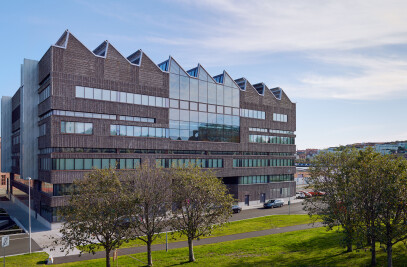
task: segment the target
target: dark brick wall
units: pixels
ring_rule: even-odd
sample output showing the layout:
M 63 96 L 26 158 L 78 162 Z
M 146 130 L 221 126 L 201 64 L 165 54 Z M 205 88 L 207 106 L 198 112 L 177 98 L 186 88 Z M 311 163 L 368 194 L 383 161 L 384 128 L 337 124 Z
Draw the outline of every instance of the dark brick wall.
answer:
M 169 74 L 161 71 L 157 66 L 147 55 L 143 53 L 140 66 L 129 63 L 112 45 L 108 44 L 106 56 L 102 57 L 96 56 L 77 39 L 70 33 L 66 48 L 53 46 L 48 50 L 39 63 L 40 80 L 50 73 L 50 79 L 52 90 L 52 96 L 39 105 L 39 115 L 53 109 L 98 113 L 157 118 L 154 127 L 168 127 L 168 109 L 120 103 L 75 98 L 75 86 L 81 86 L 165 97 L 169 97 Z M 259 95 L 249 82 L 245 91 L 240 91 L 240 107 L 250 109 L 266 111 L 266 120 L 253 119 L 241 117 L 241 143 L 222 143 L 173 141 L 156 138 L 137 138 L 117 136 L 110 136 L 110 125 L 115 123 L 130 125 L 148 126 L 152 124 L 111 120 L 52 116 L 39 123 L 47 123 L 50 133 L 38 139 L 39 149 L 50 147 L 81 147 L 147 149 L 191 150 L 222 151 L 238 151 L 283 152 L 295 153 L 295 145 L 248 143 L 249 127 L 296 131 L 296 107 L 282 91 L 281 100 L 276 99 L 267 87 L 263 96 Z M 277 156 L 235 156 L 152 154 L 115 154 L 53 153 L 49 155 L 42 155 L 38 157 L 67 158 L 140 158 L 144 161 L 152 161 L 156 158 L 224 158 L 224 168 L 215 169 L 218 177 L 227 177 L 257 175 L 290 174 L 295 173 L 295 167 L 233 168 L 232 163 L 232 158 L 294 158 Z M 251 200 L 255 200 L 262 193 L 270 194 L 270 188 L 281 186 L 280 182 L 264 185 L 229 185 L 231 190 L 240 201 L 244 201 L 244 195 L 251 194 Z M 70 183 L 75 179 L 80 179 L 88 172 L 84 171 L 39 171 L 40 180 L 52 183 Z M 91 136 L 82 135 L 60 134 L 60 124 L 61 120 L 68 121 L 93 122 L 94 132 Z M 273 113 L 282 113 L 288 115 L 288 123 L 276 122 L 272 121 Z M 52 197 L 44 201 L 53 206 L 63 205 L 65 197 Z M 63 35 L 56 45 L 62 46 L 65 42 Z M 295 182 L 283 184 L 289 184 L 295 188 Z

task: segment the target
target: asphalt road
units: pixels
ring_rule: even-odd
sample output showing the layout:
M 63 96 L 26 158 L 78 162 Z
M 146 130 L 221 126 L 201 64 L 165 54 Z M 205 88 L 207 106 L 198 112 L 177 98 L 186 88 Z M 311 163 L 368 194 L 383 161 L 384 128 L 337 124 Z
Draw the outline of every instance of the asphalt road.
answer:
M 290 209 L 290 214 L 307 214 L 307 212 L 301 209 L 303 208 L 302 203 L 293 203 L 295 204 L 291 204 L 289 208 L 287 204 L 283 206 L 284 207 L 267 209 L 261 208 L 249 209 L 243 210 L 239 213 L 238 214 L 234 214 L 230 220 L 230 221 L 234 221 L 252 218 L 265 216 L 270 215 L 288 215 Z
M 25 253 L 29 253 L 29 235 L 24 233 L 25 234 L 18 234 L 10 235 L 9 247 L 5 247 L 5 254 L 6 256 L 11 255 L 21 254 Z M 33 240 L 32 241 L 32 252 L 42 251 L 42 250 L 38 244 Z M 0 256 L 4 255 L 3 249 L 4 248 L 0 247 Z

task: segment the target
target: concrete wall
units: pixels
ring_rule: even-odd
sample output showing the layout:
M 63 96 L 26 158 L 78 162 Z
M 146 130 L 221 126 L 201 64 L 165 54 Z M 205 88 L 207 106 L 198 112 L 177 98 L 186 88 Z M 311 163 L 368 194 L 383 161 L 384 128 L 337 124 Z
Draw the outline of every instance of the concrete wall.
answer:
M 7 96 L 3 96 L 1 100 L 1 135 L 2 139 L 1 160 L 1 172 L 11 172 L 12 161 L 11 158 L 12 150 L 11 152 L 12 144 L 11 134 L 12 122 L 12 118 L 11 114 L 12 110 L 12 98 Z
M 21 177 L 24 178 L 30 177 L 33 179 L 38 179 L 38 143 L 37 139 L 39 134 L 38 119 L 38 61 L 26 59 L 25 58 L 22 70 L 23 83 L 21 95 L 21 145 L 21 163 L 20 161 Z

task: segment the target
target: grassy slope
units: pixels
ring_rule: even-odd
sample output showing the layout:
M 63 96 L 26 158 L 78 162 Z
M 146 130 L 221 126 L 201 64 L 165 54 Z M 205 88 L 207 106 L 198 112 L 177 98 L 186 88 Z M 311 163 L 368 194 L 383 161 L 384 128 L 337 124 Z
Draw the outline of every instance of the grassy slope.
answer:
M 311 223 L 311 218 L 307 215 L 272 215 L 263 217 L 232 222 L 226 224 L 221 227 L 214 230 L 211 235 L 203 238 L 213 237 L 220 236 L 229 235 L 247 232 L 257 231 L 274 228 L 281 227 Z M 145 243 L 139 240 L 132 240 L 127 243 L 125 243 L 120 247 L 122 248 L 140 246 L 145 246 Z M 185 241 L 188 239 L 184 236 L 180 236 L 175 233 L 169 235 L 169 243 L 174 242 Z M 161 234 L 156 240 L 153 244 L 161 244 L 165 243 L 165 234 Z M 103 251 L 103 248 L 99 249 Z
M 40 253 L 35 253 L 16 256 L 6 257 L 5 264 L 8 267 L 34 266 L 37 265 L 45 264 L 48 257 L 48 254 L 44 252 L 38 252 Z M 3 266 L 3 257 L 1 257 L 0 262 L 1 266 Z
M 165 251 L 153 252 L 153 261 L 156 266 L 192 265 L 197 266 L 365 266 L 369 264 L 370 258 L 370 254 L 368 250 L 362 250 L 349 253 L 344 253 L 345 249 L 340 245 L 341 234 L 333 231 L 328 232 L 323 228 L 317 228 L 317 229 L 305 230 L 267 236 L 200 246 L 195 247 L 195 256 L 198 262 L 192 263 L 187 263 L 188 255 L 188 248 L 170 250 L 167 254 Z M 394 250 L 394 266 L 407 265 L 407 260 L 406 247 L 400 243 Z M 57 266 L 104 266 L 104 259 L 95 260 L 59 265 Z M 141 263 L 127 256 L 121 256 L 119 259 L 119 266 L 142 266 Z M 382 249 L 378 248 L 378 266 L 384 266 L 386 261 L 386 254 Z M 145 262 L 146 257 L 145 253 L 131 255 Z
M 298 231 L 253 238 L 199 246 L 195 246 L 195 256 L 197 261 L 194 263 L 187 263 L 188 257 L 188 248 L 170 250 L 169 252 L 161 251 L 153 252 L 153 260 L 155 266 L 193 265 L 198 266 L 308 266 L 365 266 L 369 265 L 370 259 L 370 254 L 369 250 L 361 250 L 350 253 L 345 253 L 345 248 L 341 246 L 342 234 L 334 231 L 327 232 L 323 227 L 314 229 Z M 13 261 L 12 257 L 7 258 L 7 266 L 31 266 L 37 263 L 41 265 L 46 257 L 45 253 L 36 253 L 31 256 L 27 255 L 14 257 L 19 259 L 18 264 L 11 264 Z M 401 243 L 394 247 L 394 266 L 407 266 L 407 247 Z M 59 265 L 58 266 L 105 266 L 105 259 L 98 259 Z M 128 256 L 119 256 L 119 266 L 144 266 L 140 262 L 133 259 Z M 385 251 L 377 246 L 378 252 L 378 266 L 385 266 L 386 260 L 386 255 Z M 145 261 L 147 257 L 145 253 L 131 255 L 140 260 Z

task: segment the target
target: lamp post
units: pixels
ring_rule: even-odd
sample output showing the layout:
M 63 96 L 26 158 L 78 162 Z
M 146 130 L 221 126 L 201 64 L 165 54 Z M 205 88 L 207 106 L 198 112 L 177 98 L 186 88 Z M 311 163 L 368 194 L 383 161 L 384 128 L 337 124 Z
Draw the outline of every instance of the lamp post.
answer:
M 30 194 L 31 188 L 31 177 L 27 177 L 27 178 L 29 182 L 29 253 L 31 254 L 32 249 L 31 248 L 31 192 Z

